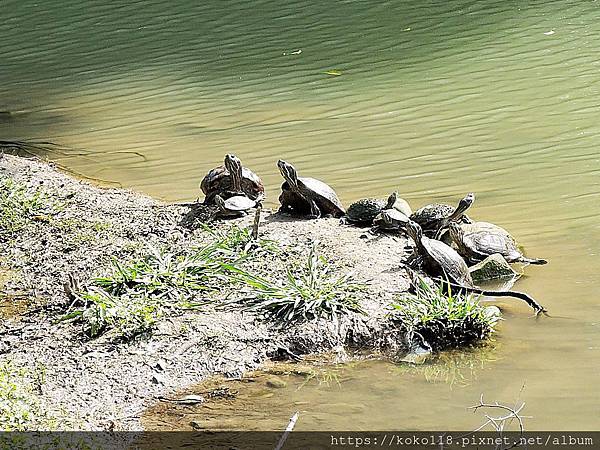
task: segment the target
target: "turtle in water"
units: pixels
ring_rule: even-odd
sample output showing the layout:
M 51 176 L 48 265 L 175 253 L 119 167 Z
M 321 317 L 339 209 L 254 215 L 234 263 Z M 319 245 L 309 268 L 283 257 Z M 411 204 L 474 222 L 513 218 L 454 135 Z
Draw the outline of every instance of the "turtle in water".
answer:
M 241 161 L 234 154 L 226 154 L 224 161 L 224 165 L 212 169 L 203 179 L 200 185 L 202 191 L 205 195 L 204 204 L 212 204 L 216 195 L 226 198 L 242 193 L 252 200 L 258 200 L 264 198 L 264 187 L 261 179 L 253 172 L 247 168 L 242 166 Z
M 420 225 L 424 234 L 430 237 L 435 237 L 442 230 L 446 227 L 448 223 L 455 221 L 460 221 L 466 223 L 472 223 L 472 220 L 463 213 L 471 207 L 475 199 L 474 193 L 469 193 L 462 199 L 456 207 L 446 204 L 435 203 L 427 205 L 419 209 L 410 215 L 410 219 Z
M 280 212 L 289 212 L 297 215 L 306 216 L 310 218 L 317 218 L 328 215 L 335 217 L 340 217 L 345 214 L 345 210 L 335 192 L 331 187 L 319 180 L 313 178 L 303 177 L 298 177 L 296 170 L 292 165 L 280 159 L 277 164 L 280 171 L 285 181 L 281 186 L 282 192 L 279 197 L 279 201 L 281 205 Z
M 423 232 L 420 226 L 416 222 L 409 220 L 406 226 L 407 233 L 415 243 L 416 247 L 416 253 L 423 267 L 429 275 L 440 277 L 440 281 L 446 284 L 460 289 L 467 292 L 477 293 L 488 296 L 515 297 L 526 301 L 537 313 L 544 312 L 546 310 L 527 294 L 514 291 L 490 291 L 477 288 L 474 283 L 465 260 L 451 247 L 440 241 L 423 236 Z
M 450 237 L 457 247 L 460 254 L 471 262 L 476 263 L 495 253 L 499 253 L 510 263 L 516 262 L 542 265 L 548 262 L 543 259 L 525 257 L 519 248 L 515 239 L 503 228 L 491 223 L 485 222 L 476 222 L 469 224 L 450 223 L 449 228 Z
M 411 208 L 406 201 L 399 197 L 397 192 L 393 192 L 388 198 L 386 206 L 383 209 L 375 218 L 373 222 L 375 226 L 372 231 L 385 230 L 391 230 L 396 231 L 404 228 L 405 224 L 407 223 L 412 212 Z
M 244 195 L 236 195 L 225 199 L 217 194 L 214 198 L 215 203 L 219 209 L 216 213 L 216 217 L 223 218 L 229 217 L 230 218 L 243 216 L 247 214 L 247 211 L 257 206 L 257 202 Z

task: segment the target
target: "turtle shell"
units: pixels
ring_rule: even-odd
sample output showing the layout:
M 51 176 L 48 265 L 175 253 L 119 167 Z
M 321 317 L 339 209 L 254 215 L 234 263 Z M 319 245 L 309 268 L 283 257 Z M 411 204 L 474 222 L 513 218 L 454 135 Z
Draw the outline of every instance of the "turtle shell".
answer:
M 364 198 L 352 203 L 348 208 L 346 212 L 346 217 L 349 222 L 369 224 L 373 223 L 373 221 L 381 212 L 386 205 L 385 201 L 381 199 L 371 198 Z
M 424 232 L 433 230 L 437 231 L 438 226 L 442 220 L 448 218 L 455 211 L 455 207 L 447 204 L 433 203 L 435 204 L 430 204 L 423 207 L 414 212 L 410 217 L 410 219 L 419 224 Z M 472 223 L 472 220 L 464 213 L 460 220 L 461 223 Z
M 455 249 L 440 241 L 422 236 L 422 242 L 423 246 L 428 255 L 433 270 L 443 277 L 447 277 L 452 282 L 468 287 L 475 287 L 467 265 L 465 261 Z
M 313 199 L 321 211 L 322 215 L 331 215 L 334 217 L 340 217 L 345 214 L 345 210 L 335 191 L 327 184 L 317 179 L 305 177 L 298 177 L 298 185 L 302 195 L 295 194 L 291 195 L 286 192 L 292 191 L 287 181 L 282 184 L 282 194 L 280 197 L 280 202 L 283 210 L 290 209 L 297 213 L 303 214 L 303 210 L 307 207 L 310 214 L 310 206 L 304 197 Z
M 205 203 L 212 203 L 215 195 L 220 195 L 225 198 L 234 195 L 232 191 L 232 182 L 230 174 L 226 167 L 223 165 L 210 170 L 203 179 L 200 185 L 201 190 L 205 195 Z M 246 167 L 242 167 L 242 190 L 251 200 L 256 200 L 260 197 L 264 196 L 264 186 L 260 177 Z
M 392 206 L 392 208 L 397 210 L 402 213 L 408 217 L 410 217 L 413 213 L 412 209 L 407 201 L 399 197 L 398 197 Z
M 230 211 L 245 211 L 252 208 L 256 206 L 256 201 L 249 198 L 241 195 L 237 195 L 229 198 L 225 200 L 225 208 Z
M 407 215 L 396 209 L 393 208 L 384 210 L 374 219 L 374 224 L 381 229 L 388 230 L 397 230 L 403 227 L 408 223 L 409 219 Z M 383 218 L 383 213 L 385 212 L 390 219 L 391 217 L 391 224 L 386 222 Z
M 510 233 L 501 227 L 487 222 L 477 222 L 470 224 L 463 224 L 459 225 L 462 231 L 460 235 L 451 228 L 450 233 L 459 250 L 464 256 L 473 261 L 481 261 L 491 254 L 498 253 L 505 257 L 508 262 L 515 262 L 523 257 L 516 241 L 510 234 Z

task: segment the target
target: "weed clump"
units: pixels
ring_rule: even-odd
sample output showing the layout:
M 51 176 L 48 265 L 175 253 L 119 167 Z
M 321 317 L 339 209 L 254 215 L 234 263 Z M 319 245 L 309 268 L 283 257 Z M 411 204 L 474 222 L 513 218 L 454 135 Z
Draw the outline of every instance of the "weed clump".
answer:
M 16 368 L 11 361 L 0 362 L 0 431 L 23 431 L 48 428 L 49 424 L 49 418 L 40 405 L 36 385 L 43 382 L 43 375 L 34 376 L 24 368 Z
M 275 243 L 252 240 L 249 231 L 236 226 L 224 232 L 207 229 L 215 240 L 210 244 L 181 253 L 170 252 L 149 246 L 145 256 L 126 263 L 113 259 L 111 268 L 106 275 L 93 279 L 90 287 L 78 294 L 78 300 L 85 306 L 67 315 L 63 319 L 78 318 L 83 322 L 85 331 L 89 337 L 94 338 L 110 330 L 112 335 L 124 340 L 128 340 L 151 329 L 167 309 L 186 308 L 197 308 L 205 303 L 194 300 L 198 294 L 213 291 L 231 281 L 229 272 L 235 269 L 244 261 L 253 256 L 255 250 L 270 251 L 275 248 Z
M 435 350 L 460 347 L 485 338 L 494 331 L 495 326 L 499 319 L 499 315 L 479 303 L 479 296 L 474 294 L 454 293 L 449 290 L 445 290 L 442 286 L 432 287 L 423 280 L 419 278 L 416 284 L 414 293 L 403 295 L 397 302 L 392 304 L 392 320 L 399 322 L 400 326 L 406 328 L 409 334 L 419 333 L 428 344 Z
M 326 259 L 317 253 L 316 245 L 313 245 L 304 264 L 288 268 L 284 279 L 280 281 L 275 281 L 249 273 L 239 268 L 231 267 L 232 277 L 246 286 L 250 293 L 245 299 L 237 300 L 246 310 L 260 312 L 284 322 L 291 322 L 323 317 L 337 322 L 339 314 L 346 314 L 350 312 L 363 312 L 356 295 L 358 291 L 364 290 L 365 286 L 355 282 L 350 274 L 337 275 Z
M 57 205 L 55 205 L 41 187 L 33 188 L 29 188 L 9 178 L 0 178 L 0 239 L 4 238 L 20 230 L 30 222 L 34 220 L 48 220 L 50 216 L 56 212 Z

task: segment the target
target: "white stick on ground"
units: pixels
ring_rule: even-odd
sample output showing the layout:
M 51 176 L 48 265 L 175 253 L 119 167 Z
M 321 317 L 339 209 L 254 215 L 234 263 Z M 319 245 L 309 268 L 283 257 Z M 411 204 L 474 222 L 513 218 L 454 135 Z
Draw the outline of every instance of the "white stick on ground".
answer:
M 289 435 L 289 434 L 293 429 L 294 428 L 299 416 L 299 412 L 296 412 L 291 418 L 285 431 L 281 437 L 276 447 L 275 446 L 275 450 L 281 450 L 283 447 Z

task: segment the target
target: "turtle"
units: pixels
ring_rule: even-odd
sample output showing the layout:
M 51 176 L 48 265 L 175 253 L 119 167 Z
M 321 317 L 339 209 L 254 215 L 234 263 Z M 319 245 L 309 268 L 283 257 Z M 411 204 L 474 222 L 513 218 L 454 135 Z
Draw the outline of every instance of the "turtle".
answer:
M 398 196 L 398 192 L 393 192 L 385 201 L 380 199 L 370 198 L 361 199 L 350 205 L 342 221 L 347 222 L 367 225 L 376 223 L 378 228 L 385 228 L 385 224 L 381 215 L 382 210 L 395 210 L 409 217 L 412 212 L 410 205 L 406 201 Z M 390 211 L 391 216 L 395 214 Z
M 469 193 L 462 199 L 456 207 L 446 204 L 435 203 L 427 205 L 419 209 L 410 215 L 410 219 L 420 225 L 424 234 L 430 237 L 434 237 L 451 222 L 457 220 L 466 223 L 472 223 L 472 220 L 463 213 L 473 204 L 475 197 L 474 193 Z
M 429 238 L 423 235 L 423 232 L 419 224 L 409 219 L 406 228 L 407 234 L 411 237 L 415 244 L 416 248 L 416 255 L 429 275 L 440 277 L 437 281 L 441 281 L 447 285 L 458 288 L 463 291 L 490 296 L 511 297 L 515 297 L 525 301 L 538 313 L 547 311 L 528 294 L 515 291 L 491 291 L 479 289 L 474 283 L 465 260 L 460 256 L 458 252 L 448 245 L 438 240 Z
M 363 198 L 351 204 L 346 211 L 346 215 L 341 220 L 345 223 L 352 223 L 362 225 L 369 225 L 373 223 L 373 221 L 381 212 L 386 206 L 386 201 L 381 199 L 373 198 Z
M 246 215 L 248 210 L 257 206 L 257 202 L 244 195 L 235 195 L 226 199 L 217 194 L 214 198 L 215 203 L 219 209 L 216 213 L 216 217 L 240 217 Z
M 547 260 L 536 258 L 529 258 L 525 257 L 519 248 L 516 241 L 507 230 L 494 224 L 486 222 L 476 222 L 469 224 L 463 224 L 453 223 L 449 224 L 449 232 L 452 240 L 458 249 L 459 253 L 463 255 L 468 261 L 476 263 L 495 253 L 499 253 L 510 263 L 516 262 L 521 263 L 536 264 L 540 265 L 547 264 Z
M 398 192 L 393 192 L 388 198 L 386 206 L 374 220 L 375 229 L 371 231 L 384 230 L 396 230 L 403 229 L 408 220 L 412 210 L 406 201 L 398 197 Z
M 397 190 L 388 197 L 387 204 L 385 209 L 394 209 L 400 212 L 409 217 L 411 216 L 413 212 L 410 206 L 407 201 L 400 197 L 399 196 Z
M 374 221 L 375 226 L 373 231 L 383 230 L 396 231 L 403 230 L 410 219 L 403 213 L 397 210 L 392 208 L 393 209 L 384 209 L 377 217 Z
M 213 204 L 216 194 L 221 195 L 224 199 L 242 193 L 252 200 L 264 199 L 264 186 L 260 177 L 249 169 L 242 166 L 241 161 L 234 154 L 226 154 L 224 161 L 224 165 L 214 168 L 201 181 L 200 188 L 205 195 L 204 204 Z
M 310 218 L 318 218 L 324 215 L 328 215 L 339 218 L 345 214 L 345 210 L 335 191 L 328 185 L 321 181 L 313 178 L 303 177 L 298 177 L 296 170 L 292 165 L 285 161 L 279 160 L 277 164 L 280 171 L 285 180 L 281 187 L 282 192 L 278 199 L 281 205 L 279 212 L 288 212 Z

